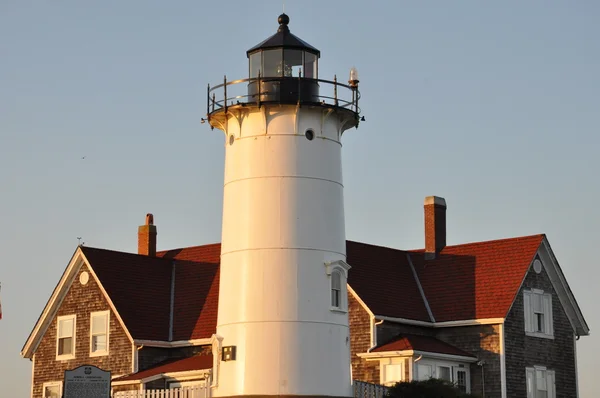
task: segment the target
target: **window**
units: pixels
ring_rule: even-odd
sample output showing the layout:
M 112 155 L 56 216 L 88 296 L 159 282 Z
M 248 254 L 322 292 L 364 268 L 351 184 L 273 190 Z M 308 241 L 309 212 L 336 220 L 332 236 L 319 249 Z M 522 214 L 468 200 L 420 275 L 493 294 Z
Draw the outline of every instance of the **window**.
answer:
M 60 382 L 51 382 L 47 383 L 43 383 L 43 398 L 61 398 L 62 394 L 62 383 Z
M 453 383 L 463 392 L 470 393 L 470 372 L 469 365 L 465 363 L 444 360 L 431 358 L 422 358 L 413 360 L 414 365 L 413 370 L 413 380 L 423 381 L 432 378 L 442 379 Z
M 465 369 L 456 368 L 455 370 L 454 381 L 456 385 L 459 390 L 466 393 L 467 391 L 467 373 Z
M 403 368 L 402 363 L 393 363 L 384 365 L 384 368 L 382 384 L 384 385 L 391 386 L 403 380 Z
M 337 270 L 332 272 L 331 277 L 331 306 L 334 308 L 341 309 L 341 298 L 342 300 L 341 293 L 341 273 Z
M 109 311 L 103 311 L 101 312 L 97 312 L 91 313 L 90 330 L 90 356 L 99 356 L 108 354 L 109 334 Z
M 448 381 L 452 381 L 451 376 L 451 372 L 450 367 L 446 366 L 438 366 L 437 373 L 437 378 Z
M 417 375 L 416 379 L 419 380 L 427 380 L 433 376 L 432 371 L 432 367 L 431 365 L 419 364 L 421 363 L 417 364 Z
M 330 307 L 331 311 L 343 312 L 347 312 L 346 285 L 347 273 L 351 267 L 342 260 L 337 260 L 333 261 L 328 261 L 324 263 L 327 276 L 329 279 L 329 285 Z
M 533 289 L 529 291 L 524 291 L 525 332 L 528 335 L 540 337 L 553 337 L 552 307 L 552 295 L 537 289 Z
M 57 318 L 57 359 L 70 359 L 75 357 L 75 329 L 76 319 L 75 315 L 70 315 L 68 316 L 62 316 Z
M 548 370 L 544 367 L 539 367 L 537 366 L 532 368 L 526 368 L 527 390 L 527 398 L 556 398 L 555 389 L 555 372 Z

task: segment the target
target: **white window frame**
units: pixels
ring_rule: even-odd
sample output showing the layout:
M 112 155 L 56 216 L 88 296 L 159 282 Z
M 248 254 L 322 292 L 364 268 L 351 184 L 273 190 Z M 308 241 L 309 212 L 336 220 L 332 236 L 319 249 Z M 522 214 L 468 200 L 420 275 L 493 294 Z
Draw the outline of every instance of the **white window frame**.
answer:
M 380 360 L 380 384 L 387 386 L 392 386 L 399 382 L 405 381 L 405 374 L 406 370 L 405 366 L 405 357 L 393 357 Z M 388 367 L 400 367 L 400 375 L 399 379 L 388 380 L 387 375 L 387 371 Z
M 552 295 L 539 289 L 523 290 L 524 314 L 525 332 L 528 336 L 554 339 L 552 305 Z M 538 330 L 538 325 L 539 319 L 538 315 L 542 316 L 543 331 Z M 539 300 L 541 308 L 536 308 L 535 302 Z
M 348 270 L 352 267 L 342 260 L 335 260 L 337 261 L 325 262 L 326 272 L 329 279 L 329 291 L 328 298 L 331 311 L 336 312 L 347 313 L 347 309 L 348 305 L 347 300 L 347 284 Z M 334 288 L 333 282 L 336 275 L 339 275 L 340 281 L 340 289 L 339 306 L 334 306 L 332 302 L 332 295 Z
M 424 380 L 418 373 L 418 365 L 426 365 L 431 367 L 432 371 L 431 378 L 440 378 L 440 374 L 439 367 L 445 367 L 450 368 L 451 383 L 457 383 L 457 371 L 464 371 L 466 375 L 465 380 L 467 393 L 471 393 L 470 366 L 468 363 L 457 362 L 437 359 L 429 358 L 423 358 L 413 362 L 413 371 L 412 376 L 413 380 Z
M 63 383 L 59 381 L 51 381 L 53 382 L 49 382 L 43 383 L 42 390 L 42 398 L 48 398 L 46 395 L 46 388 L 49 387 L 54 387 L 58 386 L 59 388 L 59 397 L 62 397 L 62 393 Z
M 536 366 L 532 367 L 526 367 L 526 386 L 527 398 L 537 398 L 537 392 L 545 390 L 547 393 L 547 398 L 556 398 L 555 377 L 555 373 L 553 370 L 549 370 L 543 366 Z M 543 372 L 546 379 L 546 386 L 538 386 L 538 372 Z
M 90 348 L 89 346 L 90 357 L 105 356 L 109 354 L 110 320 L 110 310 L 102 311 L 94 312 L 90 313 L 90 325 L 89 342 Z M 93 329 L 92 321 L 93 323 L 93 318 L 99 316 L 105 316 L 106 344 L 106 349 L 104 350 L 93 351 L 93 336 L 94 338 Z
M 56 360 L 65 360 L 74 359 L 76 354 L 76 329 L 77 331 L 76 322 L 76 315 L 67 315 L 65 316 L 58 316 L 56 323 Z M 72 334 L 72 349 L 70 354 L 65 354 L 59 355 L 60 327 L 60 322 L 66 320 L 72 320 L 73 327 Z

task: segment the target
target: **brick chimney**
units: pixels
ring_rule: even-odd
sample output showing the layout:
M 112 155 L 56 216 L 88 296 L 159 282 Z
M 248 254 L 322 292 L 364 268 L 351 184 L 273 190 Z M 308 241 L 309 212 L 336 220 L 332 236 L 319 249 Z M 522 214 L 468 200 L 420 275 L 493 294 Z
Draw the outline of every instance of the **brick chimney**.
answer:
M 428 258 L 435 258 L 435 255 L 441 251 L 446 245 L 446 210 L 447 208 L 445 199 L 437 196 L 430 196 L 425 198 L 424 205 L 425 237 L 425 252 L 429 254 Z
M 149 212 L 146 217 L 145 225 L 139 226 L 138 231 L 138 254 L 150 256 L 156 256 L 157 229 L 154 224 L 153 215 Z

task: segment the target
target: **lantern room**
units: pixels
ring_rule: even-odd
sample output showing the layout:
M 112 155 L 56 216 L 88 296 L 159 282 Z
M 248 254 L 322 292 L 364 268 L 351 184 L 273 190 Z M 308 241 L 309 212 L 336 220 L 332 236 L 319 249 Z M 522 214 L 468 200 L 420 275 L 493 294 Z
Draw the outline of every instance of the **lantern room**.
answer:
M 290 18 L 285 13 L 278 16 L 278 28 L 276 33 L 247 51 L 248 65 L 248 78 L 230 81 L 225 76 L 223 83 L 207 88 L 207 119 L 213 127 L 222 125 L 230 110 L 257 106 L 259 110 L 265 104 L 280 105 L 317 106 L 345 113 L 351 121 L 348 125 L 358 127 L 360 110 L 358 106 L 360 95 L 358 88 L 358 79 L 355 68 L 351 70 L 348 84 L 338 82 L 336 75 L 332 80 L 320 80 L 318 71 L 320 51 L 290 32 L 289 26 Z
M 320 51 L 291 33 L 288 26 L 289 22 L 289 17 L 285 14 L 281 14 L 278 19 L 279 25 L 277 33 L 247 51 L 247 55 L 249 59 L 249 78 L 266 77 L 301 77 L 314 79 L 318 79 L 318 59 L 320 56 Z

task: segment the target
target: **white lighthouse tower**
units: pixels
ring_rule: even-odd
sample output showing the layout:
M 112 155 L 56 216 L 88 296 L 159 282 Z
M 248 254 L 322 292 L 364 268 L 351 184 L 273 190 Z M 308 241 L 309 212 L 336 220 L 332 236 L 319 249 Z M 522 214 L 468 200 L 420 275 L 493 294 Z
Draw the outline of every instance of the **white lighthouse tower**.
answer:
M 359 126 L 358 79 L 354 68 L 348 84 L 318 79 L 319 51 L 291 33 L 288 27 L 289 16 L 281 14 L 277 33 L 248 51 L 250 78 L 224 83 L 208 89 L 207 119 L 211 126 L 226 133 L 226 148 L 219 303 L 216 342 L 218 347 L 213 376 L 213 395 L 221 397 L 240 396 L 351 396 L 350 353 L 346 283 L 349 267 L 346 263 L 344 209 L 341 152 L 341 136 L 345 130 Z

